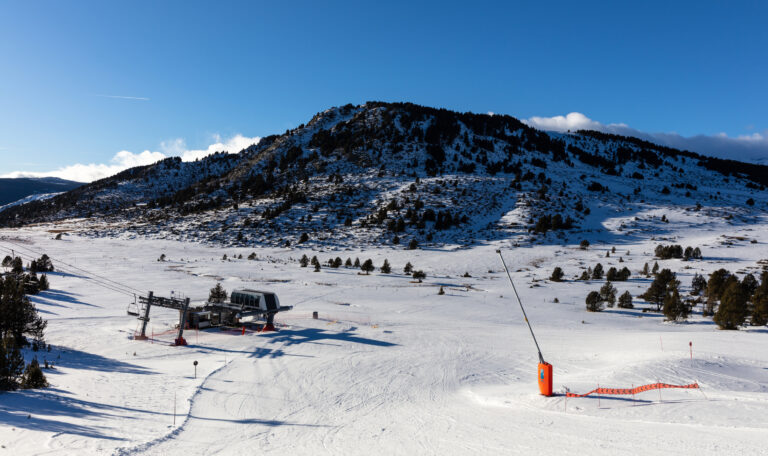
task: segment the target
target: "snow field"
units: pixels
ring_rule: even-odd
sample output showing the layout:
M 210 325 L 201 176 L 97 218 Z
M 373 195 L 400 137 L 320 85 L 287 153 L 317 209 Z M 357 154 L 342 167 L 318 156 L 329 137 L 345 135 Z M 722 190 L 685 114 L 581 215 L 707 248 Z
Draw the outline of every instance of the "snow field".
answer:
M 766 454 L 765 438 L 768 422 L 768 328 L 723 332 L 697 311 L 686 324 L 666 323 L 658 313 L 642 313 L 646 303 L 635 301 L 636 309 L 586 313 L 583 298 L 604 281 L 573 282 L 583 266 L 630 267 L 633 277 L 614 286 L 635 296 L 647 288 L 649 281 L 638 274 L 659 242 L 702 246 L 704 261 L 659 260 L 659 265 L 676 271 L 686 293 L 694 272 L 707 273 L 719 268 L 757 272 L 757 261 L 768 257 L 766 226 L 690 222 L 666 210 L 670 223 L 654 237 L 616 235 L 614 244 L 602 244 L 594 237 L 590 250 L 579 250 L 575 243 L 509 249 L 505 241 L 467 249 L 401 250 L 324 250 L 213 247 L 175 241 L 92 239 L 72 235 L 58 242 L 43 228 L 0 231 L 0 246 L 33 249 L 118 282 L 166 297 L 172 290 L 201 301 L 219 279 L 228 291 L 241 287 L 270 289 L 295 310 L 279 315 L 280 332 L 266 333 L 210 330 L 185 332 L 189 347 L 169 347 L 178 313 L 153 308 L 150 325 L 155 341 L 132 341 L 138 321 L 125 313 L 130 297 L 98 286 L 75 274 L 50 273 L 51 290 L 32 298 L 48 322 L 47 340 L 55 346 L 50 353 L 36 353 L 57 365 L 47 372 L 51 389 L 0 394 L 0 454 L 240 454 L 245 453 L 348 454 Z M 555 392 L 586 392 L 597 386 L 626 387 L 659 381 L 677 384 L 699 382 L 701 390 L 660 390 L 629 397 L 545 398 L 537 394 L 535 349 L 494 249 L 502 247 L 546 360 L 553 364 Z M 372 259 L 378 268 L 387 257 L 395 273 L 360 275 L 356 269 L 300 268 L 297 261 L 304 253 L 323 262 L 332 257 Z M 421 285 L 401 273 L 406 260 L 428 274 Z M 555 284 L 546 280 L 555 266 L 563 267 L 567 281 Z M 222 261 L 221 257 L 255 252 L 259 259 Z M 631 220 L 608 218 L 604 228 L 610 231 Z M 614 245 L 618 251 L 605 259 L 605 252 Z M 747 240 L 726 240 L 722 233 Z M 192 361 L 199 361 L 195 379 Z M 163 252 L 169 261 L 156 261 Z M 173 426 L 174 394 L 177 415 Z M 436 294 L 442 284 L 447 294 Z

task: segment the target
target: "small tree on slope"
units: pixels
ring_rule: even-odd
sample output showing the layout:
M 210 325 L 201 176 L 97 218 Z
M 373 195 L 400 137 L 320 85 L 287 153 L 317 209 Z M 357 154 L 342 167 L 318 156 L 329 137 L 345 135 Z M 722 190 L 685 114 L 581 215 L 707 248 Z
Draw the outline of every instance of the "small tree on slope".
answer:
M 768 271 L 764 271 L 761 276 L 761 283 L 757 288 L 754 293 L 751 300 L 752 300 L 753 309 L 750 323 L 754 326 L 763 326 L 768 324 Z
M 361 266 L 361 270 L 365 272 L 366 274 L 367 275 L 375 269 L 373 263 L 371 259 L 367 259 Z
M 629 291 L 625 291 L 622 295 L 620 295 L 618 299 L 618 303 L 617 307 L 622 308 L 628 309 L 632 309 L 633 307 L 632 301 L 632 297 Z
M 222 303 L 226 300 L 227 296 L 227 291 L 222 287 L 221 283 L 217 283 L 215 287 L 210 290 L 208 301 L 214 303 Z
M 600 298 L 600 294 L 596 291 L 591 291 L 587 296 L 585 301 L 586 303 L 586 310 L 590 312 L 598 312 L 603 310 L 603 303 Z
M 667 293 L 664 299 L 663 312 L 667 320 L 672 321 L 677 321 L 684 320 L 688 317 L 689 311 L 688 306 L 681 300 L 678 288 L 674 281 L 669 283 Z
M 614 306 L 616 299 L 616 295 L 617 291 L 615 287 L 613 287 L 610 281 L 607 281 L 601 288 L 599 292 L 601 301 L 607 303 L 607 306 L 612 308 Z
M 720 304 L 713 318 L 714 322 L 722 329 L 733 330 L 744 324 L 747 314 L 747 296 L 743 288 L 739 282 L 735 281 L 728 286 L 722 294 Z
M 664 299 L 666 296 L 668 287 L 670 282 L 675 282 L 675 289 L 679 284 L 676 279 L 676 275 L 670 270 L 665 268 L 656 274 L 656 276 L 648 289 L 641 297 L 650 303 L 655 305 L 657 311 L 661 310 L 664 303 Z

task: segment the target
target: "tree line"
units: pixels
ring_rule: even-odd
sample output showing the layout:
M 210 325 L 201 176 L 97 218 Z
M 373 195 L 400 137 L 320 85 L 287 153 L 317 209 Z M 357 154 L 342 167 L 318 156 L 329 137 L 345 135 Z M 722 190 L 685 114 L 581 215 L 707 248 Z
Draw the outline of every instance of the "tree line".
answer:
M 367 275 L 376 270 L 376 267 L 371 259 L 367 259 L 361 263 L 360 258 L 355 258 L 354 263 L 350 257 L 345 262 L 339 257 L 331 258 L 325 263 L 327 267 L 336 269 L 343 266 L 346 268 L 358 268 Z M 413 279 L 420 282 L 426 278 L 426 274 L 421 270 L 416 270 L 410 262 L 407 262 L 403 269 L 403 273 L 407 275 L 411 275 Z M 315 272 L 319 272 L 322 266 L 316 255 L 310 259 L 305 253 L 299 261 L 301 267 L 313 266 Z M 385 258 L 379 269 L 382 274 L 388 274 L 392 272 L 392 267 L 388 260 Z
M 6 256 L 1 265 L 8 271 L 0 275 L 0 390 L 8 391 L 20 388 L 41 388 L 49 385 L 36 358 L 26 364 L 21 349 L 31 345 L 34 351 L 45 347 L 44 334 L 47 323 L 38 313 L 36 308 L 27 296 L 49 288 L 45 273 L 38 279 L 35 273 L 41 271 L 53 271 L 53 266 L 46 254 L 41 259 L 32 261 L 36 267 L 24 270 L 21 258 Z

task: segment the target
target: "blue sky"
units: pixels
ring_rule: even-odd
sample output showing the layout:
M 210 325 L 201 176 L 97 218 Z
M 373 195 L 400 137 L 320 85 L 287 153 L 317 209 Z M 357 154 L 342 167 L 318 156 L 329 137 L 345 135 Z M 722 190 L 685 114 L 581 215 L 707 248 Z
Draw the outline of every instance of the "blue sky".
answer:
M 328 107 L 371 100 L 406 101 L 464 111 L 506 113 L 545 128 L 586 125 L 651 134 L 666 133 L 669 138 L 738 159 L 768 159 L 768 31 L 766 2 L 532 2 L 192 2 L 188 1 L 132 2 L 0 2 L 0 176 L 19 171 L 45 173 L 77 164 L 103 166 L 101 173 L 166 155 L 201 155 L 212 145 L 233 148 L 261 136 L 278 133 L 307 121 L 313 114 Z M 575 111 L 584 117 L 562 117 Z M 65 177 L 98 175 L 69 173 Z

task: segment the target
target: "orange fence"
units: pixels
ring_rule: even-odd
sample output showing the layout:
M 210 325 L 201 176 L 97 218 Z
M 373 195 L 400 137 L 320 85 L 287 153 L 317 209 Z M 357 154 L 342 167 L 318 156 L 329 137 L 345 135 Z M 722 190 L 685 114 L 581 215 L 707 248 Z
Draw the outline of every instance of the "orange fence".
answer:
M 696 383 L 685 385 L 674 385 L 662 383 L 655 383 L 640 386 L 633 388 L 618 389 L 616 388 L 597 388 L 585 394 L 577 394 L 569 392 L 566 393 L 566 397 L 585 397 L 594 393 L 612 395 L 633 395 L 642 392 L 656 389 L 669 388 L 698 389 L 699 385 Z

